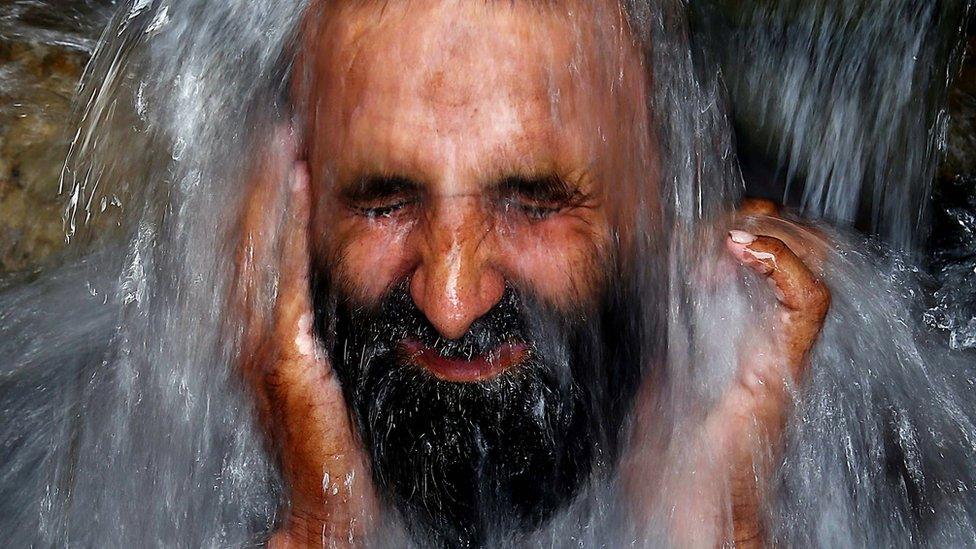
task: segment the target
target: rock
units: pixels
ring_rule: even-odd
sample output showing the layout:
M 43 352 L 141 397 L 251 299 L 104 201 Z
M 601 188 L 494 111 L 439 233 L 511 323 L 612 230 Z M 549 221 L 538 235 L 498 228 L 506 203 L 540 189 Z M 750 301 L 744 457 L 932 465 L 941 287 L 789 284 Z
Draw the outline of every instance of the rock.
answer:
M 58 194 L 59 176 L 68 145 L 69 129 L 65 126 L 71 118 L 71 99 L 87 58 L 84 54 L 45 45 L 20 42 L 0 42 L 0 272 L 24 269 L 39 262 L 65 245 L 61 219 L 62 199 Z

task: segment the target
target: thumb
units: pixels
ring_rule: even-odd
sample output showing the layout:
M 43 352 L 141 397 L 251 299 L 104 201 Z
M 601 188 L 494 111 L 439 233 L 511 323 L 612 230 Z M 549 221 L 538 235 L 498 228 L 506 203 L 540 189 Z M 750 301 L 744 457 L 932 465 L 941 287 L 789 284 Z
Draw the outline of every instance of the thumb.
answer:
M 277 289 L 276 324 L 279 330 L 285 330 L 283 341 L 292 343 L 295 352 L 308 358 L 318 358 L 316 345 L 312 331 L 312 311 L 309 282 L 310 258 L 309 247 L 310 200 L 309 177 L 305 161 L 295 161 L 288 178 L 288 213 L 284 216 L 279 256 L 280 268 Z

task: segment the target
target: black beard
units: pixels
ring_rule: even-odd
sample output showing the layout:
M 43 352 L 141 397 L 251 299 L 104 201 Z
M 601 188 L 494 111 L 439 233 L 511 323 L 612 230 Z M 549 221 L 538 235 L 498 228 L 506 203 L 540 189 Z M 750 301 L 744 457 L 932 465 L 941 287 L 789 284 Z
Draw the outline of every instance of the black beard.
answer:
M 381 496 L 397 510 L 417 545 L 436 547 L 474 547 L 514 542 L 519 535 L 539 525 L 575 496 L 590 477 L 607 473 L 615 458 L 618 436 L 641 374 L 635 345 L 625 345 L 632 326 L 616 307 L 603 307 L 596 311 L 560 311 L 525 298 L 510 287 L 491 311 L 476 321 L 460 340 L 443 340 L 411 300 L 406 280 L 392 289 L 377 307 L 364 307 L 330 291 L 320 278 L 314 290 L 317 329 L 326 345 L 371 464 L 374 481 Z M 530 350 L 526 359 L 491 379 L 467 383 L 442 381 L 404 357 L 398 346 L 408 336 L 452 359 L 488 354 L 504 343 L 526 343 Z M 608 318 L 613 320 L 612 330 L 606 332 Z

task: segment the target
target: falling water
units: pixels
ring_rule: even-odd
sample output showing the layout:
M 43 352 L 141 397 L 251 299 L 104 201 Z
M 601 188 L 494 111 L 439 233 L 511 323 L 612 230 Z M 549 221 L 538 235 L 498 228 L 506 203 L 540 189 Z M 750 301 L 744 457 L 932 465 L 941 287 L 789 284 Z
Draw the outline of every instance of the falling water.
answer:
M 500 531 L 497 539 L 529 546 L 681 546 L 687 532 L 672 532 L 682 486 L 669 481 L 686 473 L 687 463 L 710 458 L 694 442 L 702 421 L 734 380 L 740 352 L 762 334 L 775 333 L 778 320 L 768 287 L 738 268 L 721 247 L 727 229 L 770 227 L 814 244 L 820 272 L 832 294 L 832 308 L 804 378 L 793 388 L 796 401 L 764 511 L 771 540 L 789 546 L 966 546 L 976 540 L 976 430 L 970 354 L 953 350 L 924 321 L 927 278 L 913 264 L 912 248 L 926 229 L 926 205 L 945 130 L 944 100 L 966 4 L 903 1 L 864 3 L 786 2 L 750 11 L 748 29 L 715 24 L 720 4 L 700 11 L 694 36 L 681 1 L 624 2 L 655 79 L 650 99 L 660 170 L 657 188 L 641 173 L 639 187 L 619 195 L 648 209 L 620 231 L 644 253 L 633 274 L 645 317 L 666 314 L 664 326 L 647 321 L 646 345 L 667 338 L 666 360 L 655 369 L 654 405 L 637 410 L 617 474 L 593 478 L 575 499 L 536 531 L 517 538 Z M 274 0 L 137 0 L 117 3 L 79 3 L 62 21 L 38 21 L 35 16 L 55 4 L 11 2 L 0 33 L 85 50 L 100 35 L 78 95 L 78 114 L 61 180 L 69 249 L 46 271 L 9 276 L 0 297 L 0 530 L 13 546 L 239 546 L 263 543 L 287 514 L 288 492 L 254 413 L 250 393 L 236 368 L 245 346 L 245 321 L 233 305 L 244 184 L 255 163 L 284 154 L 275 131 L 293 115 L 287 92 L 305 3 Z M 754 180 L 739 173 L 735 137 L 741 150 L 774 159 L 766 185 L 782 191 L 819 225 L 785 214 L 781 221 L 731 220 L 729 213 Z M 377 546 L 402 546 L 406 534 L 395 511 L 380 510 L 369 538 Z M 276 298 L 279 269 L 274 260 L 263 269 L 248 302 L 257 310 L 271 309 Z M 270 211 L 289 208 L 284 183 L 263 202 Z M 734 136 L 721 75 L 710 62 L 722 63 L 739 133 Z M 108 202 L 121 205 L 116 230 L 99 223 Z M 663 196 L 659 219 L 651 208 L 650 189 Z M 876 231 L 881 241 L 853 231 L 855 227 Z M 621 29 L 604 20 L 608 36 Z M 666 278 L 666 296 L 655 293 Z M 863 211 L 869 221 L 854 227 Z
M 777 200 L 795 201 L 804 214 L 874 231 L 896 247 L 911 249 L 927 229 L 928 205 L 936 168 L 944 152 L 947 117 L 945 99 L 956 69 L 969 5 L 966 1 L 920 2 L 914 0 L 833 2 L 788 0 L 777 2 L 757 2 L 737 10 L 724 1 L 695 4 L 705 46 L 719 58 L 739 122 L 755 156 L 788 185 L 779 185 Z M 770 182 L 756 181 L 760 188 Z
M 939 189 L 933 211 L 932 197 L 937 168 L 946 153 L 949 119 L 946 100 L 959 64 L 963 34 L 971 5 L 967 2 L 784 2 L 758 3 L 739 9 L 724 1 L 693 4 L 703 45 L 719 59 L 733 101 L 739 141 L 745 150 L 748 192 L 797 205 L 805 215 L 856 227 L 879 236 L 890 245 L 928 259 L 936 290 L 925 315 L 929 324 L 948 333 L 951 347 L 966 348 L 976 346 L 976 315 L 972 285 L 974 237 L 972 223 L 974 194 L 970 180 L 949 181 Z M 961 146 L 953 156 L 968 158 L 967 147 Z M 968 139 L 965 125 L 956 139 L 961 143 Z M 938 225 L 932 234 L 932 217 Z

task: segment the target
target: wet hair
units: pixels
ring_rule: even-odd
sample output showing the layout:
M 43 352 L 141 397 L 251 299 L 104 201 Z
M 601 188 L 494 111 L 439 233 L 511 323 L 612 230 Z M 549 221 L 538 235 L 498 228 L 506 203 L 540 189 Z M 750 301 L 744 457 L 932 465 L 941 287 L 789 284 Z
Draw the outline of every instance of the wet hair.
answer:
M 0 473 L 0 528 L 10 544 L 63 546 L 244 545 L 262 541 L 276 526 L 289 501 L 255 415 L 252 395 L 238 373 L 244 320 L 230 301 L 241 237 L 239 220 L 251 160 L 269 154 L 268 136 L 293 115 L 285 93 L 305 4 L 272 0 L 189 0 L 177 3 L 132 1 L 120 5 L 91 61 L 79 97 L 79 122 L 64 173 L 66 231 L 73 243 L 60 268 L 8 289 L 0 298 L 0 438 L 4 469 Z M 721 168 L 728 165 L 721 140 L 704 142 L 698 135 L 721 135 L 722 117 L 710 90 L 701 88 L 693 72 L 682 3 L 663 0 L 659 3 L 630 2 L 634 28 L 647 29 L 650 66 L 658 67 L 653 102 L 665 158 L 660 191 L 670 209 L 664 213 L 637 199 L 633 257 L 658 259 L 631 263 L 626 278 L 635 282 L 633 302 L 665 307 L 668 237 L 646 229 L 653 222 L 684 234 L 727 199 Z M 649 331 L 635 340 L 643 357 L 663 348 L 659 312 L 641 311 L 646 317 L 627 327 Z M 276 265 L 268 265 L 252 296 L 254 308 L 269 309 L 274 306 Z M 267 208 L 287 208 L 281 197 L 268 196 Z M 121 209 L 99 212 L 102 202 L 123 204 Z

